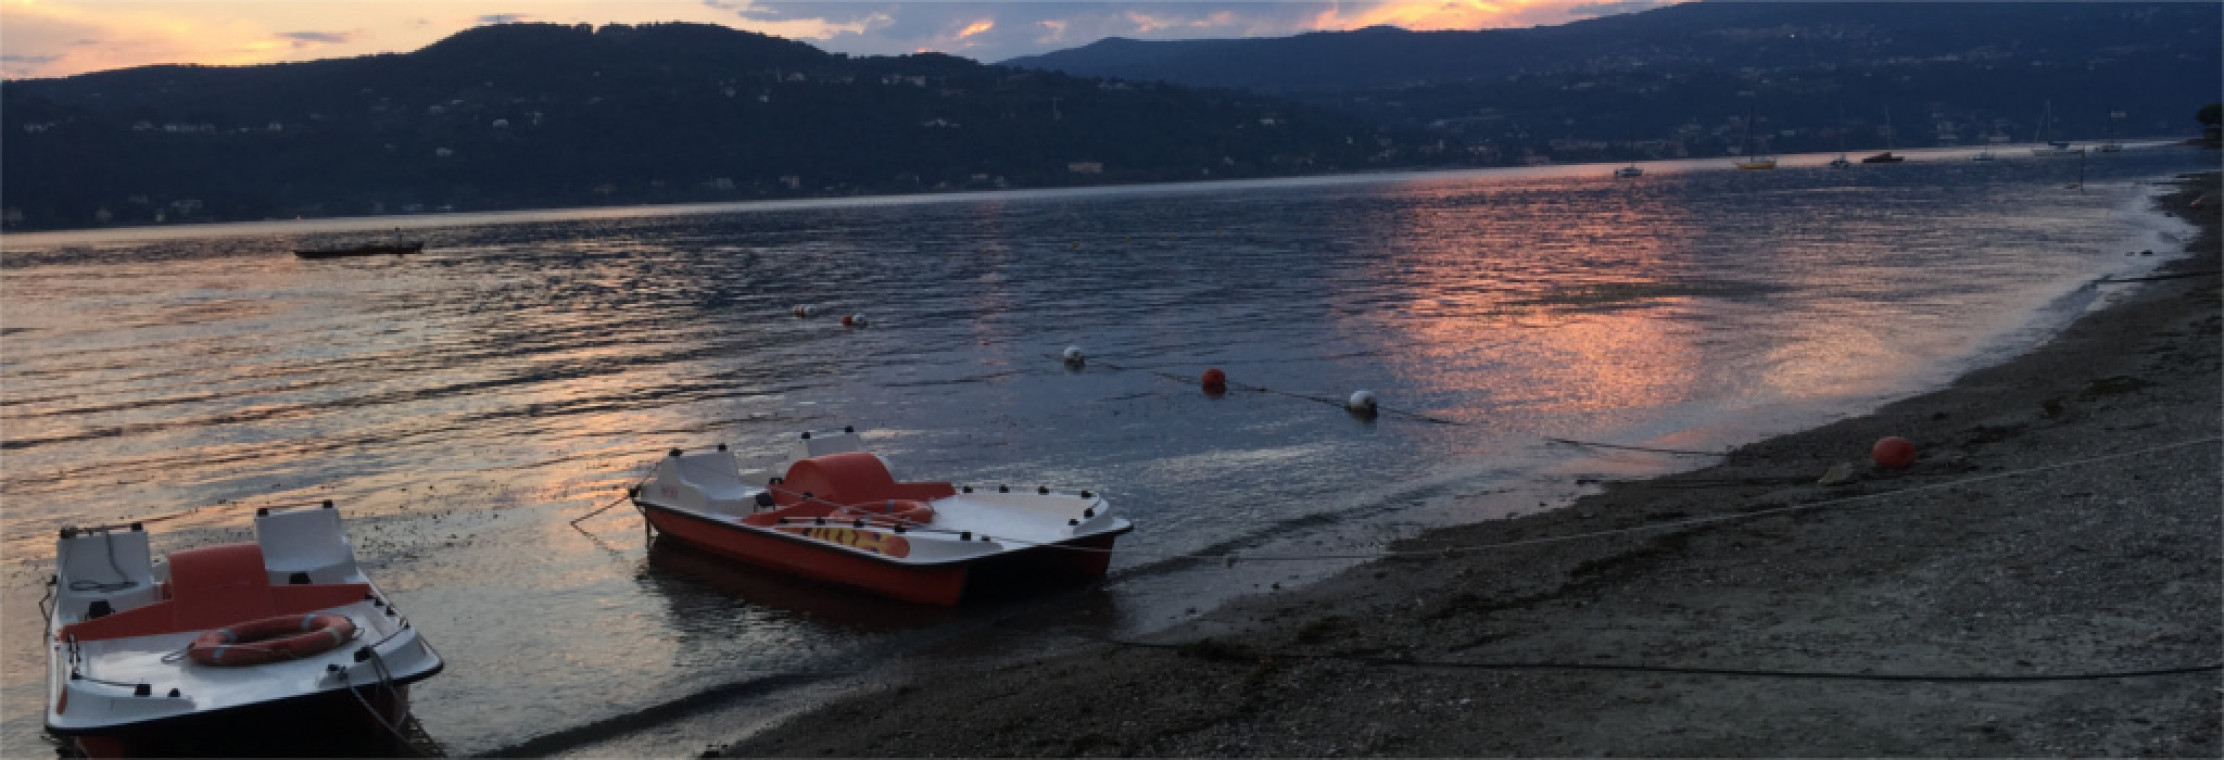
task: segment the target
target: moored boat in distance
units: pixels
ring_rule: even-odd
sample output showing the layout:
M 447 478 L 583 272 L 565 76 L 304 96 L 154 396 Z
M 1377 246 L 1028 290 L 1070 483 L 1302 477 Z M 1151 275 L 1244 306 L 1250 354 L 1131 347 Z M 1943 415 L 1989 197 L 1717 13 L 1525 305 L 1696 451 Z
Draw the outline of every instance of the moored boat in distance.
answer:
M 1903 162 L 1905 158 L 1889 151 L 1879 153 L 1862 158 L 1860 163 L 1867 164 L 1886 164 Z
M 1055 493 L 1044 487 L 1029 489 L 960 487 L 947 482 L 897 482 L 879 457 L 863 450 L 861 437 L 846 427 L 841 433 L 802 434 L 789 461 L 773 470 L 744 473 L 726 449 L 690 455 L 674 449 L 633 494 L 633 501 L 653 527 L 666 536 L 743 563 L 912 602 L 947 606 L 959 603 L 970 586 L 994 584 L 1013 577 L 1063 576 L 1081 581 L 1104 576 L 1115 539 L 1133 529 L 1132 523 L 1113 515 L 1113 504 L 1093 492 Z
M 412 254 L 421 252 L 425 243 L 421 241 L 410 241 L 384 244 L 372 244 L 341 248 L 315 249 L 296 249 L 294 252 L 297 257 L 305 259 L 324 259 L 350 257 Z
M 443 660 L 361 571 L 342 529 L 338 513 L 328 501 L 320 508 L 257 512 L 254 541 L 172 551 L 158 564 L 142 524 L 62 529 L 57 543 L 54 602 L 49 614 L 50 684 L 45 726 L 90 757 L 271 754 L 299 756 L 351 752 L 407 740 L 401 728 L 408 717 L 407 686 L 441 672 Z
M 1753 137 L 1753 126 L 1755 118 L 1754 109 L 1749 107 L 1745 128 L 1745 135 L 1741 152 L 1745 157 L 1739 159 L 1734 165 L 1741 170 L 1773 170 L 1778 163 L 1775 157 L 1753 155 L 1756 151 L 1756 144 Z
M 1614 176 L 1618 178 L 1630 178 L 1641 177 L 1643 174 L 1643 169 L 1633 164 L 1615 170 Z
M 2069 142 L 2048 139 L 2051 128 L 2051 101 L 2046 101 L 2034 141 L 2042 144 L 2038 147 L 2031 148 L 2031 154 L 2037 157 L 2056 157 L 2082 154 L 2084 150 L 2072 148 Z

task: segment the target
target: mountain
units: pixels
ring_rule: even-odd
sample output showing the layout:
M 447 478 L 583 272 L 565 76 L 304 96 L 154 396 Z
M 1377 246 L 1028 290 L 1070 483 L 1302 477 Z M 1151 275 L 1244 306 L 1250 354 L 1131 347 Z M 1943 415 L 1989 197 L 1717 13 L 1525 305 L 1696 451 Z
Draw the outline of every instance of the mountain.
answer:
M 77 227 L 111 224 L 687 201 L 1255 176 L 1357 170 L 1410 160 L 1419 153 L 1357 118 L 1257 97 L 1009 69 L 942 55 L 851 58 L 786 40 L 709 25 L 577 26 L 510 24 L 471 29 L 412 53 L 246 67 L 152 66 L 65 78 L 0 82 L 0 180 L 10 229 Z
M 1477 31 L 1414 32 L 1385 27 L 1280 38 L 1152 42 L 1113 38 L 1075 49 L 1004 61 L 1007 66 L 1270 94 L 1362 116 L 1385 125 L 1428 127 L 1482 149 L 1581 160 L 1569 144 L 1638 143 L 1653 151 L 1706 156 L 1752 107 L 1779 150 L 1834 150 L 1841 136 L 1857 147 L 1879 144 L 1883 110 L 1895 111 L 1899 147 L 2032 139 L 2045 102 L 2052 101 L 2056 135 L 2179 135 L 2192 130 L 2194 111 L 2224 90 L 2223 5 L 2213 3 L 1900 2 L 1698 2 L 1550 27 Z

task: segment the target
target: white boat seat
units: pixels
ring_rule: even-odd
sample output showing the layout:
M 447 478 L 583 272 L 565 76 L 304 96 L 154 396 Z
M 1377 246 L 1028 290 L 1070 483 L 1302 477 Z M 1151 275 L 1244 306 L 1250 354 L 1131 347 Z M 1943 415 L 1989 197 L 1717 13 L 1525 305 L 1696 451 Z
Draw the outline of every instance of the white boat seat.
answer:
M 833 454 L 864 451 L 862 437 L 856 433 L 844 432 L 840 433 L 822 433 L 800 439 L 792 449 L 790 461 L 798 461 Z
M 95 603 L 100 603 L 100 616 L 142 606 L 160 600 L 161 592 L 153 566 L 147 533 L 143 530 L 84 532 L 58 542 L 57 571 L 64 584 L 57 591 L 56 615 L 68 620 L 84 620 L 94 617 Z
M 352 548 L 346 541 L 337 510 L 328 506 L 257 516 L 254 524 L 271 585 L 325 584 L 347 582 L 358 573 Z
M 756 490 L 744 481 L 732 456 L 724 452 L 708 453 L 667 458 L 659 467 L 667 468 L 665 475 L 692 489 L 702 500 L 701 508 L 706 511 L 727 514 L 747 515 L 755 510 L 753 496 Z

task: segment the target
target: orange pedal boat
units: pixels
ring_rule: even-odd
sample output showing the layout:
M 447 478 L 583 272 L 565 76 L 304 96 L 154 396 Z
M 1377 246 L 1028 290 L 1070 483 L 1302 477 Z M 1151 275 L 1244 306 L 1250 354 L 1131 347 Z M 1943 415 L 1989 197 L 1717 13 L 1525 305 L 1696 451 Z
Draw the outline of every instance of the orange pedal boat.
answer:
M 839 434 L 802 435 L 789 462 L 772 470 L 745 474 L 722 445 L 718 451 L 689 455 L 675 449 L 633 494 L 633 501 L 657 531 L 686 543 L 748 564 L 917 603 L 955 606 L 966 594 L 967 585 L 993 581 L 991 576 L 1061 574 L 1086 580 L 1104 576 L 1115 539 L 1134 527 L 1113 514 L 1113 505 L 1094 492 L 1054 493 L 1046 488 L 1031 490 L 962 488 L 947 482 L 897 482 L 879 456 L 863 451 L 860 437 L 847 429 Z

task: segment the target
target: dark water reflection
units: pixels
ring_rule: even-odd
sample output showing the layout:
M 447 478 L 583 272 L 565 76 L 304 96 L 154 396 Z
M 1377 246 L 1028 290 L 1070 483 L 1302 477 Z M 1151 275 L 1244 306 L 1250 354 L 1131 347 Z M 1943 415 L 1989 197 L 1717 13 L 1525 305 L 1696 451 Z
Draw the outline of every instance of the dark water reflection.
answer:
M 1712 448 L 1823 420 L 1932 383 L 2034 340 L 2099 297 L 2084 281 L 2153 263 L 2127 250 L 2176 250 L 2177 227 L 2144 214 L 2145 180 L 2203 167 L 2200 154 L 2156 149 L 2093 162 L 2086 193 L 2062 190 L 2063 164 L 1930 162 L 1850 171 L 1657 171 L 1637 181 L 1519 172 L 1070 194 L 1024 194 L 926 204 L 847 201 L 717 214 L 629 218 L 606 211 L 466 227 L 403 219 L 431 243 L 421 256 L 301 262 L 292 248 L 349 242 L 357 233 L 294 233 L 126 242 L 14 237 L 0 266 L 0 491 L 5 500 L 6 755 L 37 747 L 43 659 L 35 604 L 55 527 L 204 508 L 162 525 L 158 549 L 243 537 L 244 505 L 336 498 L 371 572 L 452 662 L 416 695 L 425 727 L 455 752 L 485 752 L 762 678 L 843 663 L 998 612 L 908 611 L 726 569 L 646 542 L 624 507 L 570 529 L 566 521 L 612 501 L 664 448 L 728 442 L 747 455 L 777 455 L 792 431 L 858 425 L 903 476 L 1105 491 L 1142 526 L 1121 545 L 1102 617 L 1145 628 L 1288 577 L 1209 572 L 1177 556 L 1204 550 L 1352 553 L 1427 525 L 1502 516 L 1516 500 L 1471 496 L 1567 488 L 1571 471 L 1646 471 L 1672 462 L 1584 458 L 1539 436 Z M 1334 400 L 1366 387 L 1393 409 L 1454 422 L 1361 421 L 1303 398 L 1239 390 L 1216 399 L 1183 382 L 1211 366 L 1248 385 Z M 1053 358 L 1074 343 L 1096 359 L 1071 372 Z M 843 330 L 834 317 L 855 312 L 873 326 Z

